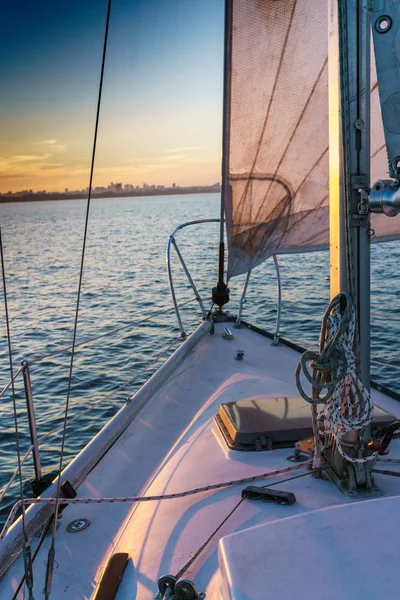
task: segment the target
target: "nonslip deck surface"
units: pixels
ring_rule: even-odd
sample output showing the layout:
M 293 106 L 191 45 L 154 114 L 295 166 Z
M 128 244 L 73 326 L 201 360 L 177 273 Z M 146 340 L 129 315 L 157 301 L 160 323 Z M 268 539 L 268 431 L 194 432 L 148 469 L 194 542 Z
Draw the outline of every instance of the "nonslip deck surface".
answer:
M 229 480 L 242 478 L 292 466 L 286 458 L 294 452 L 291 448 L 255 453 L 230 451 L 213 419 L 221 403 L 252 398 L 295 396 L 294 370 L 299 358 L 299 353 L 284 346 L 274 347 L 268 339 L 248 329 L 233 329 L 234 340 L 223 339 L 223 324 L 216 324 L 214 336 L 205 336 L 139 414 L 78 490 L 79 497 L 103 497 L 169 494 Z M 54 571 L 52 599 L 70 600 L 91 598 L 113 552 L 127 552 L 130 558 L 116 596 L 117 600 L 126 598 L 151 599 L 157 593 L 157 578 L 166 573 L 176 574 L 240 501 L 242 485 L 180 498 L 133 505 L 75 505 L 65 509 L 57 532 L 56 557 L 58 568 Z M 344 504 L 349 502 L 330 482 L 314 479 L 309 475 L 278 486 L 295 494 L 298 502 L 293 506 L 247 501 L 243 501 L 184 575 L 194 581 L 198 590 L 206 593 L 207 600 L 220 598 L 220 590 L 225 585 L 218 565 L 218 541 L 229 534 L 265 523 L 272 523 L 288 517 Z M 23 573 L 22 561 L 17 560 L 0 583 L 0 598 L 10 598 Z M 34 565 L 35 595 L 41 597 L 45 576 L 45 563 L 48 547 L 44 542 Z M 386 497 L 400 494 L 400 479 L 377 476 L 377 481 Z M 377 392 L 372 392 L 375 403 L 400 417 L 400 404 Z M 89 518 L 91 526 L 78 533 L 68 533 L 65 526 L 76 518 Z M 400 457 L 400 444 L 396 439 L 391 446 L 391 455 Z M 244 350 L 244 359 L 239 361 L 235 358 L 238 349 Z

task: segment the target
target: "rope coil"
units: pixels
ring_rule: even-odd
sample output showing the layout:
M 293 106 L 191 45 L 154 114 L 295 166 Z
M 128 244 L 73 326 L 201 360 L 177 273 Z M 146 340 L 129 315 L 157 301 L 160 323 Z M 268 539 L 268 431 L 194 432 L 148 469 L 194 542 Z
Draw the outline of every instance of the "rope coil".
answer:
M 314 415 L 318 404 L 325 404 L 325 409 L 320 413 L 319 426 L 316 417 L 313 421 L 314 433 L 316 437 L 316 454 L 320 448 L 319 436 L 330 434 L 334 437 L 340 455 L 347 461 L 354 463 L 363 463 L 377 458 L 377 452 L 363 457 L 351 457 L 343 449 L 341 439 L 348 431 L 363 430 L 372 420 L 372 406 L 370 394 L 356 373 L 356 357 L 353 350 L 355 335 L 355 309 L 348 294 L 339 294 L 330 302 L 323 319 L 319 343 L 319 352 L 306 351 L 302 356 L 295 372 L 296 384 L 300 395 L 311 405 Z M 301 371 L 312 386 L 312 397 L 305 392 L 300 379 Z

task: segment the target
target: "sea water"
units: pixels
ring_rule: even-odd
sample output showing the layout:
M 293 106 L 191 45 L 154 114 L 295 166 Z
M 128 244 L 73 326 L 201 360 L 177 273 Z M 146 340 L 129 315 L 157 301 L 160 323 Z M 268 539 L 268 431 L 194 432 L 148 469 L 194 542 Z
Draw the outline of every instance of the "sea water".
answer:
M 219 194 L 137 198 L 93 199 L 91 206 L 77 334 L 77 343 L 118 330 L 78 348 L 74 360 L 69 417 L 75 420 L 67 427 L 64 466 L 78 453 L 173 350 L 179 343 L 179 331 L 169 291 L 165 259 L 168 237 L 177 224 L 198 219 L 219 218 Z M 44 436 L 63 423 L 69 371 L 70 351 L 47 356 L 72 343 L 86 206 L 84 200 L 0 204 L 14 370 L 25 360 L 29 362 L 39 438 Z M 308 347 L 316 348 L 323 313 L 329 301 L 329 252 L 279 257 L 283 292 L 281 335 Z M 400 360 L 398 339 L 400 331 L 400 287 L 398 279 L 399 242 L 372 246 L 372 375 L 374 380 L 397 391 L 400 380 Z M 211 289 L 216 282 L 219 224 L 209 223 L 186 228 L 177 234 L 177 242 L 207 307 L 210 303 Z M 242 317 L 265 330 L 274 331 L 276 316 L 276 274 L 273 261 L 269 260 L 252 273 Z M 0 490 L 6 484 L 17 464 L 12 396 L 10 389 L 0 401 Z M 30 443 L 23 384 L 21 376 L 15 381 L 21 453 L 25 453 Z M 58 465 L 61 436 L 59 432 L 44 440 L 40 446 L 43 471 L 54 471 Z M 193 299 L 193 294 L 172 248 L 173 271 L 178 303 Z M 2 296 L 0 387 L 4 388 L 10 377 L 3 300 Z M 180 311 L 187 334 L 201 322 L 201 314 L 197 302 L 189 302 Z M 233 314 L 237 312 L 244 276 L 230 281 L 231 302 L 228 308 Z M 1 505 L 0 521 L 18 497 L 17 480 Z M 34 476 L 30 457 L 23 466 L 25 494 L 30 493 L 29 480 Z M 116 389 L 125 384 L 123 389 L 109 397 Z

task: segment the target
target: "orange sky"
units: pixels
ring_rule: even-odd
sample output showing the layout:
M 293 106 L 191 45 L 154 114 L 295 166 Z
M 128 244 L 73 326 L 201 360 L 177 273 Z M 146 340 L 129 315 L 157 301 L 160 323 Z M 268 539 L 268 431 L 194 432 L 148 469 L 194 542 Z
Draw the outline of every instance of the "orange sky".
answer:
M 223 1 L 207 0 L 174 0 L 167 5 L 161 0 L 138 0 L 134 3 L 121 0 L 116 2 L 111 17 L 94 180 L 94 186 L 106 186 L 112 181 L 137 185 L 148 184 L 208 185 L 220 181 L 221 160 L 222 65 Z M 0 51 L 4 59 L 0 65 L 0 120 L 0 193 L 25 189 L 59 191 L 86 188 L 88 184 L 104 28 L 105 10 L 99 11 L 99 0 L 89 0 L 83 4 L 76 0 L 60 3 L 50 15 L 45 1 L 39 0 L 34 9 L 26 0 L 26 10 L 13 5 L 3 16 L 0 26 Z

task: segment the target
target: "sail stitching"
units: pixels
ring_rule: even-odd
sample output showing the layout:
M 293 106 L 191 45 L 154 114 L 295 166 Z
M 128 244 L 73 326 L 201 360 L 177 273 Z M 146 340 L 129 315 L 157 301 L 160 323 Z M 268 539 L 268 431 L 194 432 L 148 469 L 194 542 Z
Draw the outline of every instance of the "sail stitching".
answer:
M 297 121 L 287 144 L 284 150 L 276 168 L 274 173 L 273 178 L 275 178 L 278 172 L 281 165 L 286 158 L 286 154 L 293 140 L 302 121 L 304 115 L 309 105 L 323 73 L 326 68 L 329 59 L 326 58 L 310 93 Z M 270 191 L 271 187 L 271 182 L 265 194 L 263 202 L 265 202 Z M 260 206 L 259 212 L 261 212 L 261 208 Z
M 273 87 L 271 96 L 268 105 L 259 140 L 257 149 L 251 170 L 253 172 L 257 162 L 261 147 L 262 140 L 265 134 L 268 120 L 279 78 L 281 68 L 286 51 L 295 11 L 297 4 L 297 0 L 294 1 L 286 34 L 278 65 Z M 239 204 L 238 211 L 241 207 L 240 220 L 242 220 L 243 216 L 245 198 L 246 198 L 249 186 L 249 182 L 247 182 Z

